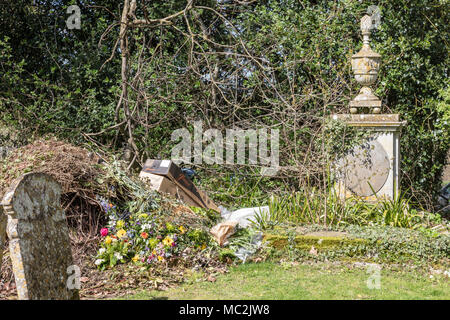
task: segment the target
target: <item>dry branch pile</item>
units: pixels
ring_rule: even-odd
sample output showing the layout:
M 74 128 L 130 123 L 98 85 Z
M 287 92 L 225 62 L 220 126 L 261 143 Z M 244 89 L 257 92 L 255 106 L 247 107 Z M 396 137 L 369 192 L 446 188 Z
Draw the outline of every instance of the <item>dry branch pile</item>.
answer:
M 71 224 L 80 228 L 87 218 L 89 228 L 82 228 L 84 230 L 94 231 L 92 229 L 99 218 L 100 207 L 95 198 L 95 194 L 102 192 L 105 188 L 102 184 L 98 182 L 98 179 L 104 172 L 98 164 L 99 158 L 93 153 L 85 149 L 52 138 L 47 140 L 41 139 L 13 151 L 3 161 L 0 176 L 0 193 L 2 197 L 6 189 L 10 186 L 12 181 L 21 175 L 32 171 L 47 173 L 60 183 L 63 192 L 62 199 L 62 203 Z

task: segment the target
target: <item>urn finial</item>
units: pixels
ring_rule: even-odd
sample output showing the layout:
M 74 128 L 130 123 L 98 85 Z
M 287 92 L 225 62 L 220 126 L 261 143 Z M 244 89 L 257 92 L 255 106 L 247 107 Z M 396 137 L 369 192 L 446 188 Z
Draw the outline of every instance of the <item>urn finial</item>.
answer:
M 372 21 L 370 16 L 368 15 L 364 15 L 361 19 L 360 27 L 363 34 L 369 32 L 370 34 L 370 30 L 372 29 Z
M 352 56 L 352 69 L 355 75 L 356 81 L 363 86 L 360 90 L 359 94 L 350 102 L 350 113 L 358 113 L 358 109 L 363 109 L 363 113 L 367 109 L 371 110 L 372 113 L 380 113 L 381 109 L 381 100 L 372 93 L 372 89 L 369 87 L 376 81 L 380 64 L 381 56 L 370 48 L 369 41 L 370 43 L 370 30 L 373 29 L 372 18 L 368 15 L 364 15 L 361 20 L 360 26 L 363 37 L 363 45 L 360 51 L 356 54 Z

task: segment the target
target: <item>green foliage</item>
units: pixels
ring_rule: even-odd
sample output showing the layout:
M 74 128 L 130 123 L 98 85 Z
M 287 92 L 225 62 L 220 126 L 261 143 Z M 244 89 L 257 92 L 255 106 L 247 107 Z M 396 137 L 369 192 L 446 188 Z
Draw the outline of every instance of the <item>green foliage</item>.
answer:
M 370 204 L 353 198 L 341 199 L 332 187 L 327 192 L 323 192 L 319 189 L 313 188 L 303 190 L 283 196 L 275 196 L 270 199 L 269 204 L 269 215 L 257 214 L 256 221 L 260 228 L 264 229 L 283 222 L 287 222 L 297 224 L 303 224 L 308 223 L 330 225 L 336 225 L 350 223 L 366 224 L 372 216 Z
M 225 261 L 230 260 L 228 259 L 234 260 L 236 257 L 233 250 L 229 248 L 224 248 L 220 250 L 219 254 L 219 258 L 221 261 Z
M 272 202 L 269 202 L 269 211 L 263 210 L 259 210 L 250 222 L 251 225 L 256 228 L 262 230 L 270 229 L 277 225 L 278 224 L 280 219 L 279 219 L 275 216 L 270 214 L 270 212 L 274 212 L 278 213 L 280 211 L 274 210 L 273 209 L 273 205 L 270 205 L 274 202 L 270 201 Z
M 434 262 L 441 261 L 448 264 L 450 242 L 450 238 L 447 234 L 433 235 L 426 234 L 417 230 L 412 230 L 387 226 L 373 226 L 369 227 L 347 226 L 344 229 L 351 234 L 351 236 L 367 240 L 369 243 L 368 247 L 376 248 L 375 252 L 367 251 L 372 255 L 378 253 L 381 259 L 388 259 L 392 261 L 403 261 L 412 260 L 420 264 L 426 264 L 430 262 Z
M 347 105 L 348 99 L 354 97 L 355 91 L 350 84 L 353 80 L 349 63 L 351 55 L 358 51 L 362 45 L 359 28 L 359 20 L 370 5 L 376 4 L 381 10 L 381 26 L 372 32 L 372 48 L 382 55 L 381 69 L 375 93 L 382 98 L 385 112 L 399 113 L 402 119 L 408 122 L 402 133 L 401 147 L 402 151 L 401 167 L 403 175 L 402 186 L 422 202 L 426 201 L 424 194 L 430 196 L 440 185 L 441 174 L 450 144 L 447 116 L 449 108 L 445 96 L 448 91 L 449 54 L 448 41 L 449 25 L 446 19 L 449 7 L 447 1 L 430 0 L 426 1 L 380 1 L 373 3 L 362 1 L 284 1 L 282 6 L 278 0 L 258 2 L 253 11 L 246 11 L 242 14 L 249 46 L 272 63 L 279 85 L 278 90 L 283 90 L 283 85 L 297 86 L 299 92 L 311 95 L 307 102 L 297 106 L 297 113 L 312 110 L 318 116 L 326 115 L 331 111 L 340 111 L 339 107 Z M 312 94 L 324 97 L 326 108 L 318 108 Z M 338 92 L 342 99 L 333 99 L 329 97 L 330 92 Z
M 248 250 L 255 249 L 255 245 L 253 242 L 253 238 L 257 235 L 257 231 L 251 228 L 240 228 L 227 240 L 228 244 L 225 246 L 234 252 L 238 251 L 239 249 L 243 249 Z
M 349 258 L 367 259 L 372 262 L 398 262 L 407 263 L 411 262 L 418 265 L 426 266 L 430 263 L 440 263 L 448 266 L 450 237 L 444 234 L 436 235 L 427 234 L 420 231 L 388 226 L 363 226 L 349 225 L 324 227 L 316 225 L 305 226 L 304 230 L 300 233 L 296 231 L 291 227 L 284 225 L 283 228 L 276 229 L 276 233 L 268 231 L 265 238 L 270 247 L 276 249 L 269 254 L 279 260 L 280 255 L 297 260 L 312 259 L 322 261 Z M 313 231 L 340 231 L 343 236 L 317 236 L 307 235 Z M 310 250 L 313 245 L 316 249 L 318 254 L 311 254 Z
M 112 268 L 118 264 L 125 263 L 130 260 L 133 256 L 130 256 L 129 248 L 130 244 L 122 241 L 115 241 L 108 245 L 103 245 L 96 257 L 96 263 L 100 270 L 104 270 L 108 267 Z
M 82 134 L 95 132 L 114 124 L 114 107 L 116 100 L 119 69 L 119 65 L 114 63 L 107 64 L 101 69 L 102 65 L 111 54 L 111 39 L 105 39 L 100 47 L 98 44 L 103 30 L 113 21 L 113 17 L 105 11 L 87 7 L 91 4 L 109 7 L 113 10 L 121 1 L 89 1 L 82 4 L 71 1 L 42 1 L 32 3 L 28 1 L 15 1 L 2 4 L 0 15 L 0 97 L 0 119 L 19 130 L 21 137 L 25 140 L 48 133 L 78 142 L 82 141 Z M 69 16 L 65 11 L 70 4 L 79 4 L 81 11 L 81 29 L 67 30 L 66 20 Z M 101 140 L 106 141 L 114 137 L 108 133 Z
M 342 121 L 335 120 L 331 118 L 326 118 L 324 127 L 323 128 L 323 134 L 316 139 L 314 141 L 318 149 L 323 143 L 324 147 L 324 151 L 328 157 L 328 162 L 330 163 L 346 155 L 352 148 L 365 142 L 365 140 L 374 134 L 367 130 L 361 130 L 355 127 L 350 126 Z
M 302 224 L 321 224 L 325 226 L 354 224 L 362 226 L 367 225 L 378 225 L 412 229 L 419 228 L 427 230 L 441 223 L 440 215 L 423 211 L 420 215 L 412 201 L 402 192 L 393 199 L 387 198 L 380 198 L 375 203 L 356 197 L 341 198 L 332 187 L 323 192 L 315 187 L 283 196 L 273 196 L 269 202 L 269 213 L 259 212 L 255 215 L 254 225 L 261 230 L 272 229 L 281 223 Z
M 136 111 L 134 115 L 133 136 L 140 152 L 149 157 L 170 157 L 171 134 L 174 129 L 189 127 L 192 121 L 200 118 L 210 126 L 223 130 L 238 125 L 244 128 L 259 126 L 280 127 L 281 165 L 298 174 L 300 164 L 306 163 L 309 169 L 320 166 L 323 159 L 314 159 L 325 151 L 340 154 L 352 143 L 346 141 L 317 136 L 324 118 L 335 112 L 343 112 L 358 89 L 354 84 L 349 61 L 352 54 L 359 50 L 362 44 L 358 21 L 373 2 L 347 0 L 336 2 L 329 1 L 265 0 L 242 5 L 205 0 L 196 3 L 216 10 L 230 22 L 224 23 L 211 10 L 197 9 L 174 20 L 171 26 L 141 30 L 134 28 L 130 33 L 130 76 L 140 75 L 139 81 L 133 82 L 129 97 L 130 108 Z M 67 30 L 65 8 L 76 1 L 44 1 L 32 2 L 22 0 L 5 3 L 0 14 L 0 120 L 15 128 L 21 135 L 23 141 L 49 132 L 80 143 L 89 134 L 103 132 L 88 138 L 117 149 L 128 138 L 122 127 L 108 129 L 124 120 L 123 110 L 115 110 L 120 94 L 120 57 L 118 52 L 104 65 L 112 53 L 118 34 L 118 26 L 113 27 L 102 37 L 104 31 L 120 17 L 122 1 L 108 0 L 92 0 L 81 3 L 82 30 Z M 381 25 L 372 34 L 372 48 L 383 56 L 376 94 L 383 99 L 384 111 L 397 113 L 408 123 L 402 132 L 401 149 L 402 186 L 423 203 L 439 188 L 446 155 L 450 145 L 449 131 L 448 32 L 448 2 L 435 0 L 382 0 L 375 3 L 381 9 Z M 184 1 L 145 2 L 149 18 L 161 18 L 184 8 Z M 223 189 L 215 195 L 218 201 L 248 206 L 262 205 L 266 194 L 251 187 L 248 201 L 241 197 L 221 196 Z M 245 179 L 228 194 L 249 192 L 242 184 L 253 185 L 254 179 Z M 208 80 L 216 67 L 218 72 L 215 84 Z M 195 42 L 184 35 L 193 31 Z M 210 40 L 204 41 L 202 24 Z M 140 4 L 137 13 L 139 17 L 144 16 Z M 243 170 L 240 174 L 248 175 L 252 170 Z M 143 60 L 145 65 L 139 69 L 139 62 Z M 290 171 L 286 176 L 296 178 Z
M 200 216 L 207 218 L 210 223 L 208 226 L 211 227 L 218 223 L 221 218 L 221 214 L 211 209 L 207 209 L 198 207 L 195 207 L 191 206 L 190 209 L 195 213 Z
M 416 226 L 414 220 L 418 217 L 417 210 L 411 208 L 409 201 L 402 193 L 395 199 L 383 199 L 378 206 L 375 206 L 375 215 L 377 219 L 381 225 L 387 225 L 395 227 L 408 228 L 415 228 Z
M 211 237 L 206 231 L 199 229 L 195 229 L 187 233 L 188 238 L 196 245 L 194 246 L 199 248 L 207 246 L 206 245 L 206 244 L 211 242 Z
M 231 211 L 237 209 L 247 207 L 254 207 L 267 205 L 269 199 L 268 194 L 278 192 L 289 189 L 293 179 L 289 180 L 275 180 L 269 177 L 264 177 L 259 174 L 259 168 L 250 170 L 244 167 L 237 166 L 231 169 L 227 167 L 220 167 L 216 165 L 216 168 L 209 170 L 203 170 L 199 172 L 200 180 L 195 182 L 199 187 L 208 190 L 208 196 L 214 201 Z
M 394 268 L 382 264 L 381 277 L 381 290 L 375 290 L 368 287 L 369 269 L 370 264 L 356 263 L 332 264 L 326 263 L 306 264 L 292 263 L 264 262 L 260 263 L 245 264 L 231 268 L 229 273 L 217 277 L 217 282 L 196 282 L 164 291 L 147 290 L 129 295 L 119 299 L 151 300 L 155 299 L 188 300 L 319 300 L 436 300 L 448 300 L 450 296 L 448 288 L 448 279 L 443 275 L 431 277 L 426 273 L 404 268 Z

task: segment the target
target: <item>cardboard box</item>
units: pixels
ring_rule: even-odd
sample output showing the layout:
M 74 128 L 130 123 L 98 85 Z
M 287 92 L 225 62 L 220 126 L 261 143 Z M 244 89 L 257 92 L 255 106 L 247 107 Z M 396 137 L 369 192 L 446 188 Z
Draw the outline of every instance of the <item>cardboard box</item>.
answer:
M 190 198 L 193 206 L 196 206 L 217 211 L 220 212 L 219 208 L 209 199 L 205 193 L 200 190 L 184 175 L 179 167 L 170 160 L 160 160 L 148 159 L 145 163 L 140 175 L 143 174 L 151 174 L 161 176 L 166 178 L 172 182 L 178 187 L 179 191 L 183 191 L 186 197 Z
M 162 193 L 166 193 L 171 195 L 180 200 L 184 203 L 190 206 L 198 206 L 198 204 L 193 200 L 181 189 L 174 183 L 167 178 L 157 175 L 145 172 L 141 172 L 139 175 L 140 178 L 145 181 L 150 183 L 152 189 Z

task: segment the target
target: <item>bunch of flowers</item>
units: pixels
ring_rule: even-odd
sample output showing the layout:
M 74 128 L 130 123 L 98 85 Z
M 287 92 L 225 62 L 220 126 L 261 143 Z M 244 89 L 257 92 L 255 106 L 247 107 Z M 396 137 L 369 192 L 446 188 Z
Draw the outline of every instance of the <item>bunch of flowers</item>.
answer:
M 113 268 L 116 264 L 131 262 L 143 265 L 151 265 L 155 263 L 161 263 L 166 261 L 172 257 L 180 255 L 187 247 L 205 250 L 209 241 L 209 235 L 200 229 L 194 229 L 190 230 L 186 226 L 174 224 L 163 220 L 163 216 L 154 214 L 141 212 L 133 213 L 126 211 L 122 213 L 112 204 L 105 201 L 101 203 L 109 218 L 106 226 L 99 231 L 103 239 L 100 248 L 96 257 L 95 264 L 102 270 L 109 266 Z

